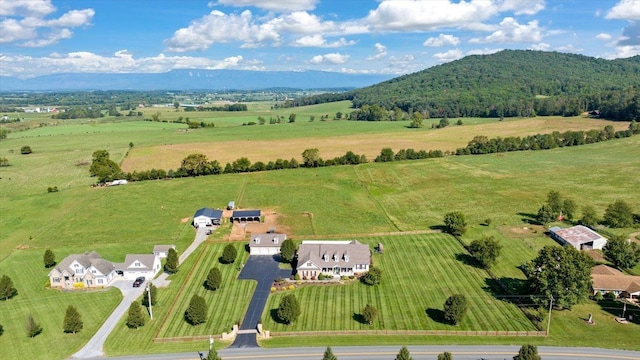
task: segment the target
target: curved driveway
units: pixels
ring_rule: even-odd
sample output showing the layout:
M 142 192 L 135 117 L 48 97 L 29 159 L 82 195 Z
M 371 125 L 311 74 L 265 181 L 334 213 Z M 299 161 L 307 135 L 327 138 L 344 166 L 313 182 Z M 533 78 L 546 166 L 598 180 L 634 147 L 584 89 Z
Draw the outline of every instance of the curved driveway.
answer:
M 287 270 L 279 269 L 278 263 L 274 256 L 254 256 L 249 257 L 238 278 L 242 280 L 257 280 L 257 285 L 244 318 L 240 326 L 240 330 L 251 330 L 256 329 L 261 317 L 268 298 L 273 281 L 279 278 L 287 278 L 292 274 L 291 270 Z M 236 339 L 230 348 L 239 348 L 258 347 L 255 333 L 238 334 Z

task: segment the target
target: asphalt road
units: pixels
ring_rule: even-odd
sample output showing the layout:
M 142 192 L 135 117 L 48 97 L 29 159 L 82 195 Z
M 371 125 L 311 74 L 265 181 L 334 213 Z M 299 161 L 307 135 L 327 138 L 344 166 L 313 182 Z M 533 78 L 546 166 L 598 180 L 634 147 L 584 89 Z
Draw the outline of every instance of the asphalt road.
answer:
M 477 360 L 481 359 L 494 360 L 512 359 L 517 353 L 520 346 L 469 346 L 440 345 L 436 346 L 409 346 L 408 348 L 414 360 L 436 360 L 438 354 L 447 351 L 451 352 L 455 360 Z M 245 359 L 258 360 L 262 359 L 315 360 L 321 359 L 325 348 L 291 348 L 269 349 L 256 348 L 244 349 L 223 349 L 218 352 L 223 360 L 238 360 Z M 640 360 L 640 352 L 632 351 L 586 348 L 538 347 L 538 351 L 543 360 Z M 341 360 L 393 360 L 399 351 L 400 346 L 375 346 L 371 347 L 333 347 L 333 353 Z M 198 349 L 192 353 L 170 354 L 160 354 L 113 358 L 108 359 L 113 360 L 199 360 Z M 203 342 L 201 351 L 206 355 L 204 348 L 208 345 Z

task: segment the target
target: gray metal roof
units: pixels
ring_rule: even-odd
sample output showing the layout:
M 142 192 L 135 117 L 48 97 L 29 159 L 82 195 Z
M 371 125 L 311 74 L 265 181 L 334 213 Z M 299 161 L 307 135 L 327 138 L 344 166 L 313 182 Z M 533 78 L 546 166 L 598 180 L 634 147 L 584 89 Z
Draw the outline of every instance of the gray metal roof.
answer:
M 195 214 L 194 213 L 194 218 L 201 216 L 205 216 L 214 219 L 221 219 L 222 217 L 222 211 L 220 210 L 216 210 L 209 208 L 202 208 L 198 210 L 197 210 Z
M 261 215 L 261 210 L 235 210 L 237 211 L 233 211 L 232 216 L 233 218 L 248 217 L 260 217 Z

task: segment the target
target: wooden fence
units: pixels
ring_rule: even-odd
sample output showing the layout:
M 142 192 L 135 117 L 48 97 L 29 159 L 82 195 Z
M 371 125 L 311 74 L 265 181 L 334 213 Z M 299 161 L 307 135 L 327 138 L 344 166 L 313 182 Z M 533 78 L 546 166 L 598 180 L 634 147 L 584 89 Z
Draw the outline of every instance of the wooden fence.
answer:
M 469 330 L 465 331 L 451 330 L 349 330 L 346 331 L 302 331 L 280 332 L 270 332 L 271 337 L 302 336 L 333 336 L 356 335 L 403 335 L 426 336 L 485 336 L 498 337 L 502 336 L 507 337 L 530 337 L 547 336 L 547 331 L 477 331 Z

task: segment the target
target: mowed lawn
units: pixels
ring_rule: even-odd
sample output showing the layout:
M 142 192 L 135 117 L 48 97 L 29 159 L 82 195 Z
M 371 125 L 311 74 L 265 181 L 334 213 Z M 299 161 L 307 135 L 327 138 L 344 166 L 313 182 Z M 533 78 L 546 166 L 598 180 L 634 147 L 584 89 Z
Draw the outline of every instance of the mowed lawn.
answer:
M 535 327 L 514 304 L 494 298 L 487 288 L 487 273 L 458 259 L 465 250 L 457 240 L 447 234 L 429 234 L 424 235 L 392 236 L 360 239 L 372 247 L 380 241 L 384 244 L 385 254 L 375 254 L 373 258 L 374 265 L 383 269 L 383 282 L 376 286 L 368 286 L 356 281 L 343 285 L 305 286 L 293 291 L 301 305 L 302 315 L 293 325 L 279 324 L 272 316 L 285 293 L 280 292 L 270 295 L 263 317 L 264 327 L 276 332 L 326 330 L 480 330 L 513 331 L 536 331 Z M 465 294 L 469 303 L 469 312 L 459 326 L 443 323 L 442 310 L 445 300 L 452 294 Z M 371 304 L 379 310 L 378 317 L 372 326 L 359 322 L 358 318 L 366 304 Z
M 21 250 L 13 253 L 12 256 L 0 262 L 0 276 L 7 275 L 11 278 L 18 293 L 13 299 L 0 302 L 0 323 L 4 329 L 4 333 L 0 338 L 0 359 L 63 359 L 69 357 L 83 346 L 98 329 L 123 297 L 118 289 L 70 292 L 63 292 L 46 288 L 49 270 L 43 266 L 43 252 L 36 250 Z M 75 305 L 82 318 L 84 327 L 78 334 L 63 334 L 63 322 L 68 305 Z M 26 319 L 30 313 L 42 327 L 44 332 L 34 338 L 28 338 L 25 331 Z
M 189 345 L 172 342 L 153 342 L 156 337 L 160 340 L 169 338 L 216 335 L 230 331 L 233 324 L 242 319 L 250 300 L 256 285 L 254 281 L 235 280 L 239 273 L 238 264 L 245 263 L 248 255 L 244 249 L 244 243 L 234 243 L 238 251 L 238 258 L 234 264 L 222 265 L 218 260 L 226 243 L 218 242 L 206 242 L 182 264 L 178 273 L 169 277 L 171 282 L 168 288 L 158 288 L 158 304 L 153 307 L 154 320 L 146 316 L 147 324 L 135 331 L 125 326 L 126 317 L 122 319 L 105 343 L 105 350 L 110 356 L 134 353 L 154 353 L 166 351 L 184 351 Z M 208 319 L 204 324 L 193 326 L 184 321 L 184 314 L 194 293 L 204 297 L 208 307 Z M 223 276 L 222 287 L 215 291 L 209 291 L 202 287 L 210 268 L 216 267 L 221 270 Z M 197 348 L 197 343 L 190 342 L 187 337 L 187 344 L 191 343 Z

